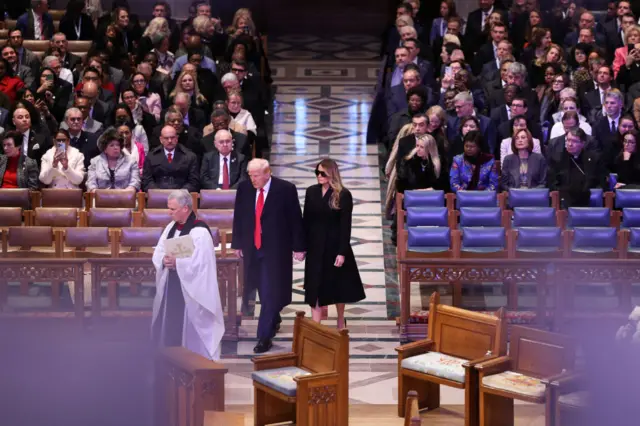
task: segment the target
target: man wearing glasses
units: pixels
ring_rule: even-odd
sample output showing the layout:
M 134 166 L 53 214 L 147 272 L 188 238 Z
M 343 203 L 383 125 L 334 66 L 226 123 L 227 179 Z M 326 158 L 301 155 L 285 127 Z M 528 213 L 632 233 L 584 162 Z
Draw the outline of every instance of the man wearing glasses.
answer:
M 102 133 L 103 129 L 103 123 L 93 119 L 89 114 L 91 109 L 91 104 L 89 100 L 85 97 L 81 95 L 77 95 L 74 100 L 74 108 L 81 112 L 82 121 L 81 124 L 81 128 L 84 132 L 98 135 Z M 67 128 L 68 125 L 66 120 L 60 124 L 61 128 Z
M 203 189 L 236 189 L 238 184 L 248 178 L 246 167 L 247 167 L 247 159 L 244 155 L 233 150 L 233 138 L 231 132 L 227 130 L 220 130 L 215 133 L 214 142 L 216 150 L 209 152 L 204 155 L 200 172 L 200 179 Z
M 100 154 L 97 143 L 98 139 L 98 134 L 89 132 L 83 130 L 83 113 L 79 108 L 75 107 L 67 110 L 64 116 L 64 121 L 60 126 L 61 128 L 69 130 L 70 140 L 69 144 L 80 151 L 84 156 L 85 169 L 88 169 L 92 158 Z M 80 105 L 88 104 L 86 100 L 87 99 L 77 98 L 76 101 L 81 100 Z

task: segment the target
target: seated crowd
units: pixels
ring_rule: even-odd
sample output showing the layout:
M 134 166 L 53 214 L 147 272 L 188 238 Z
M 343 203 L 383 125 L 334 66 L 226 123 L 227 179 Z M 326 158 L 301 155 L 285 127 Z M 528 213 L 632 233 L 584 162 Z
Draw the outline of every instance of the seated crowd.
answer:
M 546 188 L 559 192 L 562 208 L 588 205 L 590 188 L 632 188 L 640 183 L 640 155 L 635 152 L 640 121 L 640 22 L 631 1 L 619 0 L 602 17 L 567 0 L 555 0 L 552 8 L 544 7 L 549 1 L 513 1 L 507 10 L 501 0 L 478 0 L 479 7 L 463 19 L 457 14 L 454 0 L 440 0 L 440 16 L 429 29 L 420 22 L 420 0 L 408 0 L 397 5 L 395 24 L 385 31 L 382 52 L 384 58 L 377 85 L 367 136 L 368 143 L 382 143 L 389 154 L 384 172 L 388 180 L 386 212 L 389 219 L 394 217 L 395 193 L 416 189 L 438 189 L 454 193 L 461 190 L 507 191 L 513 188 Z
M 198 0 L 192 4 L 192 16 L 180 25 L 172 19 L 169 3 L 157 0 L 149 12 L 154 16 L 145 26 L 130 11 L 126 0 L 115 2 L 112 13 L 86 12 L 84 0 L 70 0 L 55 33 L 46 0 L 31 0 L 29 10 L 20 11 L 17 21 L 8 28 L 8 40 L 1 40 L 0 77 L 0 188 L 62 188 L 147 190 L 151 188 L 197 190 L 202 189 L 235 188 L 240 181 L 247 179 L 247 162 L 268 147 L 265 119 L 269 109 L 271 82 L 264 42 L 256 28 L 250 9 L 238 9 L 228 29 L 213 15 L 208 1 Z M 91 46 L 86 54 L 70 51 L 69 41 L 91 41 Z M 24 46 L 24 40 L 42 40 L 47 50 L 41 55 Z

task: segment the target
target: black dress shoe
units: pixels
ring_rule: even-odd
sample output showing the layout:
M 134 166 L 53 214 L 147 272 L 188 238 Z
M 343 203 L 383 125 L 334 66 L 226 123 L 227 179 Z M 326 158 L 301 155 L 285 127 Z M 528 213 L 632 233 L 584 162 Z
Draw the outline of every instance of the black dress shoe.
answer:
M 266 352 L 270 350 L 272 346 L 272 342 L 271 339 L 266 339 L 264 340 L 260 340 L 257 345 L 253 348 L 254 353 L 262 353 Z
M 279 322 L 275 324 L 274 328 L 275 332 L 279 332 L 281 327 L 281 323 Z

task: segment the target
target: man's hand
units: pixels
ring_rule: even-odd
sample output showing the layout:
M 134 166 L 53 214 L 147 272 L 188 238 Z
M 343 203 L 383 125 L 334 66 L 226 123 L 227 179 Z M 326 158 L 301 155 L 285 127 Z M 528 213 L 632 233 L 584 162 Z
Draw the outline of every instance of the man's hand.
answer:
M 345 260 L 344 256 L 340 255 L 339 254 L 336 258 L 334 265 L 336 267 L 340 267 L 344 264 L 344 260 Z
M 295 252 L 294 251 L 293 256 L 296 261 L 302 261 L 305 259 L 306 253 L 307 252 Z
M 172 270 L 176 268 L 176 258 L 173 256 L 169 255 L 165 255 L 163 259 L 163 265 L 167 268 Z
M 241 249 L 237 249 L 236 248 L 235 253 L 238 258 L 242 258 L 243 257 L 243 253 Z

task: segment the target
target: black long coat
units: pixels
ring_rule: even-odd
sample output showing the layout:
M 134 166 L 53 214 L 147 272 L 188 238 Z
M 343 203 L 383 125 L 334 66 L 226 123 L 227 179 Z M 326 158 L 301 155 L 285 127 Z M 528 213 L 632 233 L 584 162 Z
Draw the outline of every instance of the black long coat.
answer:
M 321 184 L 316 184 L 307 189 L 305 199 L 303 221 L 308 249 L 306 258 L 304 286 L 305 290 L 305 302 L 314 308 L 317 302 L 322 306 L 339 303 L 355 303 L 365 298 L 363 286 L 352 249 L 350 244 L 353 203 L 351 193 L 346 189 L 342 190 L 340 196 L 340 210 L 332 209 L 329 204 L 330 198 L 333 192 L 331 188 L 323 196 Z M 345 259 L 342 267 L 334 267 L 337 255 L 343 255 Z
M 267 266 L 268 283 L 272 290 L 268 296 L 268 301 L 262 299 L 261 304 L 270 303 L 279 310 L 291 303 L 292 297 L 293 269 L 293 252 L 302 252 L 306 249 L 303 231 L 301 211 L 296 186 L 288 181 L 272 177 L 261 216 L 262 238 L 262 248 Z M 238 185 L 234 209 L 232 249 L 242 249 L 245 282 L 243 298 L 247 296 L 250 291 L 257 288 L 260 270 L 256 265 L 255 257 L 257 252 L 254 243 L 256 191 L 250 180 L 245 180 Z

